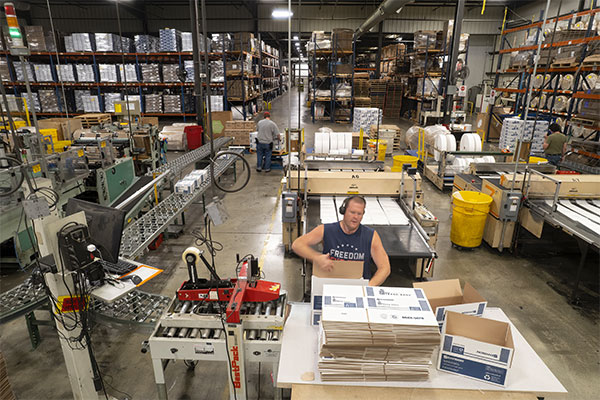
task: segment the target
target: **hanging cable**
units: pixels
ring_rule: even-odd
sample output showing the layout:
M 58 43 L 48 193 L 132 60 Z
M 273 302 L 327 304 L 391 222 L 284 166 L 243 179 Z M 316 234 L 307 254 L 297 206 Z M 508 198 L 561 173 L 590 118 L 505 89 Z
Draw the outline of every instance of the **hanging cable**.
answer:
M 134 149 L 133 136 L 133 132 L 131 124 L 131 117 L 129 103 L 128 99 L 127 80 L 127 74 L 126 70 L 124 53 L 123 42 L 122 30 L 121 23 L 119 5 L 119 0 L 116 0 L 115 4 L 116 8 L 117 20 L 119 32 L 119 40 L 122 63 L 123 71 L 123 79 L 125 95 L 125 105 L 127 112 L 129 132 L 130 149 Z M 141 103 L 141 95 L 140 97 L 140 103 Z M 141 111 L 141 104 L 139 105 Z
M 63 80 L 61 72 L 61 66 L 58 49 L 58 36 L 56 33 L 53 22 L 53 18 L 52 14 L 49 0 L 46 0 L 47 7 L 49 16 L 50 24 L 52 35 L 55 45 L 55 52 L 57 63 L 58 71 L 57 75 L 61 86 L 62 97 L 66 118 L 69 118 L 69 113 L 66 100 L 66 94 Z

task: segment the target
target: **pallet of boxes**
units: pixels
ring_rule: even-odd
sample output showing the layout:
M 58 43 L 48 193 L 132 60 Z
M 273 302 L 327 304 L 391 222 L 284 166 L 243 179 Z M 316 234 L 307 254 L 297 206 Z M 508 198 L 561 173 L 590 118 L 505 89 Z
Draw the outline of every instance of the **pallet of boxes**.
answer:
M 255 121 L 225 121 L 225 128 L 223 132 L 223 136 L 228 136 L 233 138 L 233 145 L 238 146 L 250 146 L 250 133 L 256 131 L 257 127 Z

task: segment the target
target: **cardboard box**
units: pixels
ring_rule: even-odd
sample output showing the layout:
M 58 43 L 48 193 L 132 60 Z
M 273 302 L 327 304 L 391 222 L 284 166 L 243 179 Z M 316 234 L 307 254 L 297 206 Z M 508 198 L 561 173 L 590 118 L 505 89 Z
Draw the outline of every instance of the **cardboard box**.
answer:
M 477 133 L 482 137 L 485 133 L 486 138 L 491 139 L 499 139 L 501 132 L 502 128 L 502 124 L 501 120 L 497 116 L 493 116 L 489 129 L 488 133 L 488 124 L 490 116 L 489 112 L 480 112 L 478 114 L 476 122 L 474 127 Z
M 515 351 L 510 324 L 503 322 L 453 312 L 449 311 L 443 328 L 437 367 L 440 370 L 496 385 L 506 386 Z
M 486 224 L 484 229 L 483 240 L 489 245 L 493 248 L 499 248 L 500 242 L 501 240 L 503 223 L 497 218 L 493 214 L 488 214 L 486 221 Z M 503 248 L 511 248 L 512 240 L 515 228 L 515 222 L 506 222 L 503 244 Z
M 320 268 L 313 267 L 313 275 L 322 278 L 333 278 L 356 279 L 362 278 L 363 275 L 364 263 L 363 261 L 356 261 L 334 260 L 333 263 L 334 267 L 332 271 L 326 271 Z
M 322 311 L 323 286 L 326 284 L 329 285 L 345 285 L 368 286 L 368 280 L 364 279 L 323 278 L 313 275 L 311 279 L 311 325 L 318 325 L 321 317 Z
M 213 137 L 216 138 L 222 136 L 224 131 L 225 127 L 227 121 L 233 121 L 233 116 L 232 111 L 219 111 L 217 112 L 211 112 L 212 127 L 213 133 Z M 206 115 L 205 116 L 205 120 L 207 120 Z
M 436 318 L 440 327 L 443 325 L 446 313 L 448 311 L 477 316 L 481 316 L 485 309 L 487 302 L 468 282 L 465 283 L 464 290 L 462 290 L 458 279 L 445 280 L 425 282 L 417 282 L 413 283 L 413 288 L 422 288 L 432 308 L 435 312 Z
M 73 140 L 72 133 L 78 129 L 82 129 L 82 120 L 75 118 L 50 118 L 46 119 L 39 119 L 38 124 L 40 129 L 57 129 L 58 140 Z

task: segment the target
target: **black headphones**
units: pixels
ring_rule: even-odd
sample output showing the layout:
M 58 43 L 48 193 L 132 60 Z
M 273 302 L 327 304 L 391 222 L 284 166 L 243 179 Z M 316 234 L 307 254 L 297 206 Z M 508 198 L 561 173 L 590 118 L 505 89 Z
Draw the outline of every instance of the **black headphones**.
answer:
M 362 201 L 366 208 L 366 200 L 363 196 L 357 195 L 353 195 L 348 197 L 347 197 L 339 208 L 339 213 L 343 215 L 344 214 L 345 214 L 347 206 L 350 201 L 354 199 L 358 199 Z

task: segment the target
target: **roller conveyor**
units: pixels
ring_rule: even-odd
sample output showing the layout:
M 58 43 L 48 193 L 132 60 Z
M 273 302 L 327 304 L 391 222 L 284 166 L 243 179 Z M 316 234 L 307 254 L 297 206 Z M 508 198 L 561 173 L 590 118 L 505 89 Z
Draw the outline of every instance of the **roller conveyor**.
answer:
M 174 160 L 162 165 L 146 174 L 148 176 L 155 176 L 169 170 L 172 175 L 177 175 L 187 166 L 197 161 L 204 159 L 210 155 L 210 143 L 208 143 L 192 151 L 188 152 Z M 215 150 L 226 145 L 234 139 L 230 137 L 221 137 L 213 140 L 213 146 Z
M 211 179 L 210 176 L 191 194 L 173 193 L 129 226 L 124 230 L 120 250 L 120 258 L 134 259 L 142 253 L 152 242 L 158 235 L 166 230 L 169 224 L 202 195 L 211 185 Z M 218 178 L 235 162 L 236 158 L 230 157 L 225 159 L 220 158 L 215 162 L 214 171 L 215 178 Z M 237 149 L 232 151 L 243 152 Z

